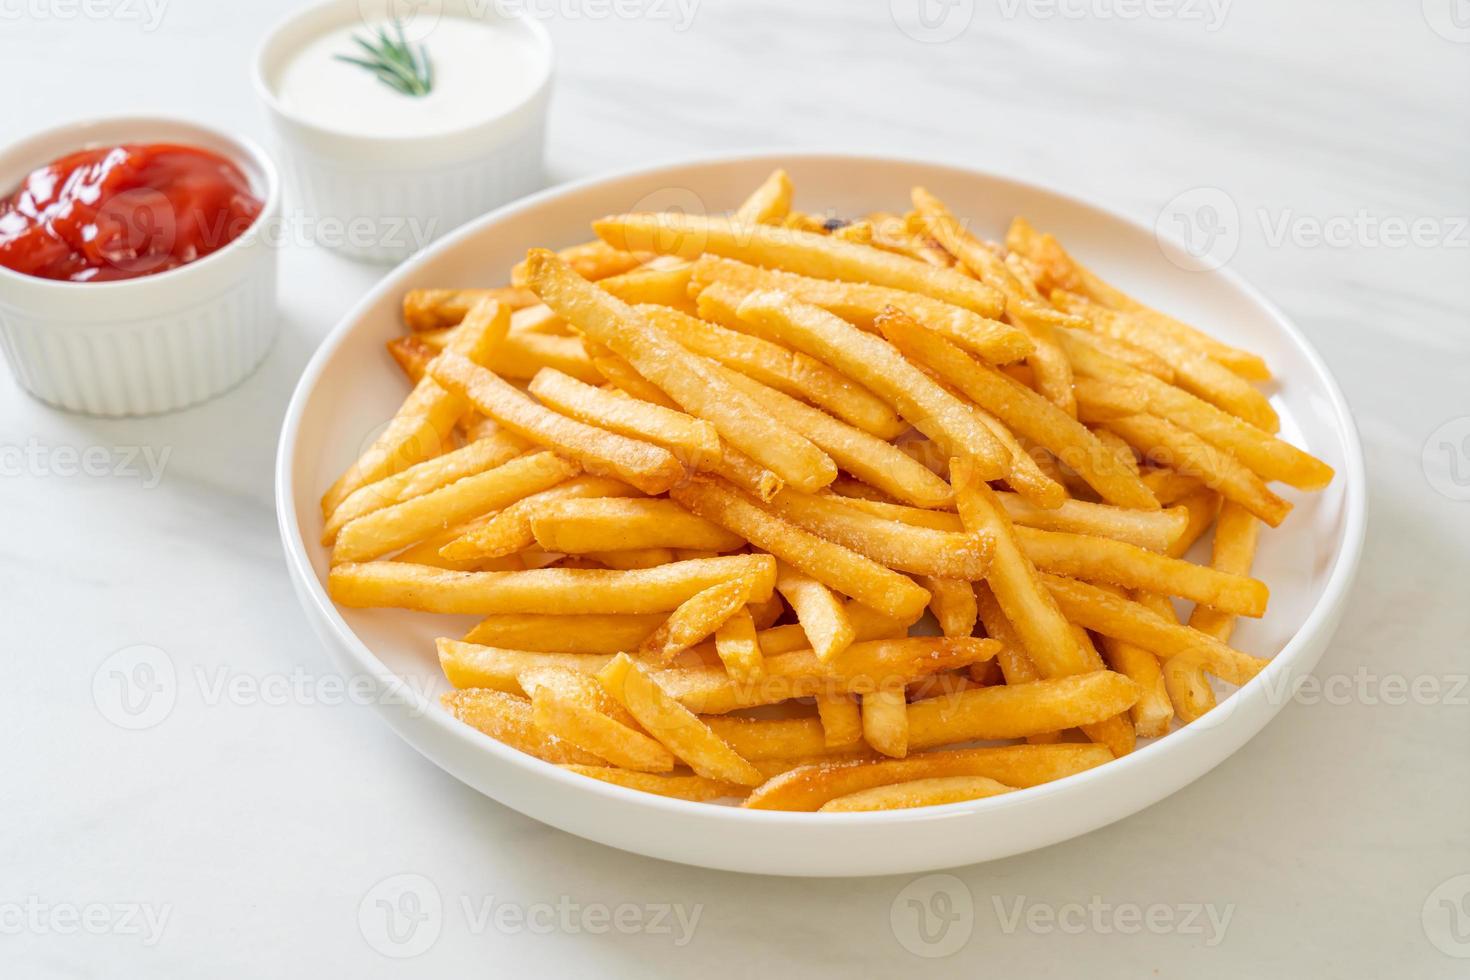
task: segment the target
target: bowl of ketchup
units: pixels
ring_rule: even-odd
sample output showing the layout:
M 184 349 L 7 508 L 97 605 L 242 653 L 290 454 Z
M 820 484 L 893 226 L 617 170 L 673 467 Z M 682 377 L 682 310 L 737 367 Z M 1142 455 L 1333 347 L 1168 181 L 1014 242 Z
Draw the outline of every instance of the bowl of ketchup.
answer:
M 35 135 L 0 152 L 0 346 L 18 382 L 33 395 L 57 407 L 104 416 L 139 415 L 173 410 L 205 400 L 241 382 L 264 358 L 276 331 L 274 230 L 278 230 L 280 195 L 274 164 L 250 142 L 195 123 L 157 118 L 119 118 L 67 125 Z

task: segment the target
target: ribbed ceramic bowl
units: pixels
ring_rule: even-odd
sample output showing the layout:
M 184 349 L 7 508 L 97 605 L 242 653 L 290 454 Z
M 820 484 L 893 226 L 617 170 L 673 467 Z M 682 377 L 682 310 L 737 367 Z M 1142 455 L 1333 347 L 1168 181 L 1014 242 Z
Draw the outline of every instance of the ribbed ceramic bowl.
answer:
M 1190 273 L 1166 260 L 1152 229 L 1052 190 L 976 171 L 920 162 L 861 156 L 745 156 L 667 166 L 563 186 L 483 217 L 392 273 L 339 324 L 306 369 L 286 416 L 278 454 L 277 505 L 289 572 L 311 623 L 342 670 L 377 686 L 385 719 L 420 752 L 458 778 L 520 812 L 583 837 L 653 857 L 721 869 L 786 875 L 845 876 L 911 872 L 996 859 L 1070 838 L 1133 814 L 1208 772 L 1260 730 L 1289 698 L 1292 680 L 1311 670 L 1336 629 L 1358 563 L 1365 526 L 1365 477 L 1356 429 L 1340 391 L 1317 354 L 1280 312 L 1230 272 Z M 1270 397 L 1281 416 L 1283 435 L 1336 467 L 1336 481 L 1319 495 L 1286 493 L 1297 507 L 1283 527 L 1263 535 L 1256 571 L 1273 589 L 1269 615 L 1241 625 L 1236 640 L 1243 649 L 1275 659 L 1265 671 L 1200 721 L 1098 769 L 1002 797 L 914 810 L 861 814 L 779 813 L 691 803 L 642 794 L 576 776 L 507 747 L 457 722 L 438 707 L 434 693 L 445 689 L 432 648 L 435 635 L 462 635 L 473 620 L 387 610 L 338 610 L 325 593 L 328 552 L 318 544 L 320 495 L 401 402 L 405 385 L 381 348 L 401 330 L 398 307 L 403 291 L 416 287 L 489 285 L 532 245 L 563 246 L 586 239 L 591 218 L 641 207 L 716 211 L 732 207 L 778 163 L 790 171 L 803 209 L 847 214 L 905 209 L 909 187 L 923 183 L 994 238 L 1018 212 L 1057 234 L 1105 275 L 1159 305 L 1266 357 L 1278 376 Z
M 179 409 L 215 396 L 243 380 L 263 359 L 276 333 L 276 252 L 269 235 L 280 215 L 280 191 L 274 164 L 253 142 L 188 121 L 148 117 L 119 117 L 64 125 L 26 138 L 0 153 L 0 193 L 10 194 L 32 170 L 79 149 L 122 143 L 184 143 L 219 153 L 239 166 L 264 204 L 260 215 L 243 235 L 206 257 L 173 270 L 129 280 L 83 283 L 39 279 L 0 267 L 0 346 L 18 382 L 35 397 L 63 409 L 102 416 L 146 415 Z

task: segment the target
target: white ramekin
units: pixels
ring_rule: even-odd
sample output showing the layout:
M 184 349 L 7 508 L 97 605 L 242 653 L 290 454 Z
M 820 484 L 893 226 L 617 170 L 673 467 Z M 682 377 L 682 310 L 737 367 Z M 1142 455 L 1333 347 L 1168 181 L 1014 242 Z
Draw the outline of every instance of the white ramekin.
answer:
M 465 128 L 424 136 L 372 137 L 331 129 L 302 119 L 284 107 L 277 93 L 278 78 L 294 53 L 324 32 L 369 18 L 389 16 L 393 0 L 330 0 L 289 16 L 270 32 L 256 53 L 252 75 L 257 93 L 268 111 L 291 192 L 291 205 L 313 241 L 360 260 L 393 264 L 478 215 L 538 189 L 541 185 L 545 122 L 552 87 L 553 51 L 546 29 L 527 14 L 474 0 L 435 0 L 421 7 L 432 17 L 495 18 L 516 25 L 542 53 L 543 75 L 519 105 Z
M 217 152 L 238 165 L 263 203 L 261 214 L 244 234 L 216 252 L 179 268 L 137 279 L 79 284 L 27 276 L 0 266 L 0 346 L 19 384 L 40 400 L 63 409 L 101 416 L 145 415 L 175 410 L 211 398 L 243 380 L 262 361 L 276 333 L 276 251 L 267 232 L 279 220 L 279 181 L 271 160 L 253 143 L 191 122 L 151 117 L 120 117 L 69 124 L 28 137 L 0 153 L 0 193 L 10 194 L 31 171 L 73 151 L 107 144 L 177 142 Z

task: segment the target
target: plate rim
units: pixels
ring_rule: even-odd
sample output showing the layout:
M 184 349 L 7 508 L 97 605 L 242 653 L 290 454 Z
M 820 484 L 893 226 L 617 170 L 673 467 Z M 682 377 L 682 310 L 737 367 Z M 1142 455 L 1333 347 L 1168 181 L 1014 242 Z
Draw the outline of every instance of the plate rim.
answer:
M 1255 678 L 1235 691 L 1227 701 L 1237 702 L 1222 723 L 1186 725 L 1126 756 L 1082 772 L 1002 796 L 914 809 L 866 813 L 827 813 L 762 810 L 687 801 L 634 790 L 573 773 L 483 736 L 451 717 L 385 665 L 345 621 L 315 573 L 295 513 L 293 459 L 304 409 L 326 366 L 369 310 L 417 268 L 452 250 L 488 226 L 561 197 L 604 184 L 701 167 L 762 162 L 779 163 L 837 161 L 949 169 L 967 177 L 1001 181 L 1044 194 L 1179 245 L 1179 240 L 1107 205 L 1033 178 L 948 159 L 859 152 L 758 149 L 680 157 L 593 175 L 552 186 L 495 209 L 468 222 L 386 272 L 331 328 L 301 372 L 284 416 L 276 456 L 275 490 L 278 525 L 287 564 L 305 611 L 318 613 L 362 675 L 386 690 L 410 689 L 408 701 L 372 700 L 399 735 L 438 766 L 445 767 L 407 736 L 400 723 L 405 715 L 434 719 L 430 723 L 475 752 L 487 752 L 534 775 L 617 802 L 718 823 L 819 826 L 900 825 L 923 821 L 978 818 L 993 810 L 1038 803 L 1057 794 L 1088 791 L 1098 782 L 1146 767 L 1159 767 L 1217 731 L 1246 702 L 1263 700 L 1324 628 L 1331 629 L 1351 591 L 1361 559 L 1367 525 L 1367 485 L 1365 461 L 1357 425 L 1341 386 L 1317 349 L 1288 316 L 1256 286 L 1229 266 L 1208 270 L 1259 306 L 1304 354 L 1322 382 L 1337 421 L 1344 459 L 1338 474 L 1344 482 L 1344 536 L 1319 597 L 1293 635 Z M 1286 703 L 1271 705 L 1266 720 L 1221 758 L 1227 758 L 1256 735 Z M 1215 762 L 1162 796 L 1167 796 L 1213 769 Z M 1097 824 L 1095 830 L 1122 818 L 1115 817 Z

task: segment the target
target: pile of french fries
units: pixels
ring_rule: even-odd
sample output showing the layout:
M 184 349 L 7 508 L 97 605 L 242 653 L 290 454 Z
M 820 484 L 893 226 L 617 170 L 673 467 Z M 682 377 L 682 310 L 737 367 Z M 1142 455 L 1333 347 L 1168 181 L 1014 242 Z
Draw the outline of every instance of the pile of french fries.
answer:
M 1334 477 L 1329 466 L 1276 437 L 1277 415 L 1254 383 L 1270 379 L 1265 362 L 1146 305 L 1103 280 L 1019 217 L 999 245 L 975 237 L 939 198 L 915 187 L 910 213 L 824 220 L 792 209 L 792 183 L 778 170 L 730 216 L 629 213 L 594 222 L 596 240 L 555 253 L 534 248 L 504 288 L 414 290 L 403 299 L 408 333 L 388 344 L 413 386 L 390 426 L 323 496 L 324 543 L 332 548 L 329 591 L 338 604 L 479 616 L 466 636 L 436 641 L 453 716 L 512 747 L 586 776 L 669 797 L 796 811 L 872 811 L 977 799 L 1060 778 L 1104 763 L 1216 706 L 1213 678 L 1240 686 L 1267 662 L 1228 645 L 1237 616 L 1262 616 L 1269 590 L 1249 574 L 1261 524 L 1280 525 L 1291 508 L 1268 483 L 1316 491 Z M 1209 564 L 1183 557 L 1212 528 Z M 1173 600 L 1194 604 L 1182 622 Z

